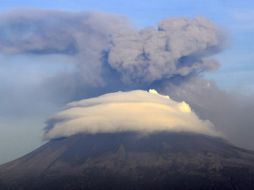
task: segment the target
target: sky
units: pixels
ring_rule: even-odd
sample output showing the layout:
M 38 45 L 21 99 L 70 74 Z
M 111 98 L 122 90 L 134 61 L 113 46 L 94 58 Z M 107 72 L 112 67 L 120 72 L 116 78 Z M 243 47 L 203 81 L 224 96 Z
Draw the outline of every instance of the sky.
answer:
M 132 0 L 125 1 L 115 0 L 104 1 L 94 0 L 30 0 L 0 0 L 0 13 L 4 13 L 12 10 L 32 8 L 42 9 L 61 10 L 75 12 L 87 11 L 90 12 L 102 12 L 115 14 L 125 16 L 134 24 L 136 28 L 143 28 L 147 26 L 153 26 L 160 22 L 162 19 L 174 17 L 191 17 L 202 16 L 207 18 L 218 25 L 225 33 L 227 38 L 225 50 L 214 56 L 220 61 L 220 66 L 217 71 L 202 74 L 206 78 L 215 81 L 219 88 L 229 93 L 240 93 L 244 95 L 251 96 L 254 92 L 254 56 L 252 52 L 254 51 L 254 39 L 252 35 L 254 31 L 254 2 L 250 0 L 243 1 L 231 0 L 154 0 L 149 1 L 143 0 L 136 1 Z M 69 56 L 56 54 L 35 56 L 30 54 L 17 54 L 13 55 L 0 53 L 0 94 L 1 100 L 0 105 L 3 109 L 0 109 L 0 164 L 13 159 L 26 153 L 45 142 L 40 139 L 45 120 L 53 114 L 61 109 L 62 103 L 61 97 L 56 100 L 57 104 L 52 104 L 45 100 L 45 97 L 50 97 L 46 87 L 43 91 L 44 85 L 38 89 L 39 83 L 60 73 L 69 73 L 74 69 L 71 63 L 76 61 Z
M 96 11 L 113 13 L 127 16 L 137 27 L 152 26 L 163 18 L 172 17 L 190 17 L 203 16 L 210 19 L 223 28 L 227 33 L 229 39 L 227 51 L 226 50 L 218 56 L 222 63 L 219 72 L 209 74 L 209 77 L 218 81 L 219 86 L 227 90 L 242 89 L 242 93 L 249 93 L 254 91 L 253 83 L 254 77 L 253 73 L 254 67 L 252 63 L 253 57 L 252 53 L 254 49 L 254 38 L 251 38 L 254 28 L 253 20 L 254 12 L 254 3 L 250 0 L 245 1 L 229 0 L 173 0 L 169 1 L 163 0 L 153 0 L 148 2 L 143 0 L 137 1 L 132 0 L 124 1 L 111 0 L 109 1 L 87 0 L 76 0 L 72 1 L 62 0 L 56 0 L 52 1 L 44 0 L 38 0 L 32 1 L 24 0 L 20 1 L 16 0 L 2 0 L 0 10 L 4 12 L 10 10 L 20 8 L 33 8 L 52 9 L 74 11 Z

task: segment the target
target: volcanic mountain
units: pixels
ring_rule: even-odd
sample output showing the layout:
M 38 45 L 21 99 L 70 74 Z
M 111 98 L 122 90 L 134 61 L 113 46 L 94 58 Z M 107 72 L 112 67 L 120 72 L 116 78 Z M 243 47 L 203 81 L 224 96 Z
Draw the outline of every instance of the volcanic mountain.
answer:
M 46 144 L 32 152 L 12 162 L 0 166 L 0 189 L 3 190 L 56 190 L 65 189 L 69 190 L 88 189 L 180 189 L 203 189 L 210 190 L 214 189 L 219 190 L 254 189 L 254 152 L 242 149 L 232 145 L 223 139 L 204 135 L 185 133 L 160 133 L 145 135 L 131 133 L 120 133 L 82 134 L 72 136 L 67 138 L 63 138 L 52 140 Z

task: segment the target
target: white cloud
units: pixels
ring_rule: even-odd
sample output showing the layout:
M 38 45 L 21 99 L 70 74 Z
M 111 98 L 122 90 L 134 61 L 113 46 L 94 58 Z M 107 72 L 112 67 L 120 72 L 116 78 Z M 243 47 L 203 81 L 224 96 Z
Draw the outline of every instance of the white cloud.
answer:
M 213 129 L 213 125 L 208 121 L 201 121 L 186 102 L 176 102 L 169 97 L 158 94 L 155 90 L 145 91 L 138 90 L 134 91 L 110 93 L 94 98 L 87 99 L 69 104 L 66 109 L 52 117 L 48 122 L 50 125 L 45 133 L 45 139 L 51 139 L 61 137 L 66 137 L 81 133 L 97 133 L 116 132 L 133 131 L 145 133 L 149 133 L 165 131 L 180 132 L 190 132 L 211 135 L 218 135 L 220 134 Z

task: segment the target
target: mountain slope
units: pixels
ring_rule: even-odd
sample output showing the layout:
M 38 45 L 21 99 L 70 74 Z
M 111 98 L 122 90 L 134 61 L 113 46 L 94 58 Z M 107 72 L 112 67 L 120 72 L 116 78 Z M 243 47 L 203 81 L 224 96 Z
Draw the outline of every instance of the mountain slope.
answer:
M 0 189 L 39 189 L 55 190 L 60 189 L 170 189 L 221 189 L 225 190 L 230 189 L 254 189 L 254 152 L 236 147 L 221 139 L 202 135 L 182 133 L 160 133 L 144 136 L 134 133 L 115 133 L 113 134 L 78 135 L 67 138 L 52 140 L 38 149 L 23 157 L 7 164 L 0 166 Z

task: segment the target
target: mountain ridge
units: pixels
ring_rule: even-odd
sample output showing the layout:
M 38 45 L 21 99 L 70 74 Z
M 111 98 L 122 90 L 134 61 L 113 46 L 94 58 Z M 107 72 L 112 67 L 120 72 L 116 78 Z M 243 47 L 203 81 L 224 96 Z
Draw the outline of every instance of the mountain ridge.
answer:
M 89 135 L 85 134 L 64 138 L 52 140 L 29 154 L 22 157 L 16 160 L 0 166 L 0 185 L 7 189 L 35 189 L 103 189 L 102 187 L 113 189 L 194 189 L 233 189 L 244 189 L 254 187 L 254 152 L 237 147 L 220 138 L 217 138 L 204 135 L 185 133 L 170 133 L 166 132 L 147 135 L 143 135 L 136 133 L 114 133 Z

